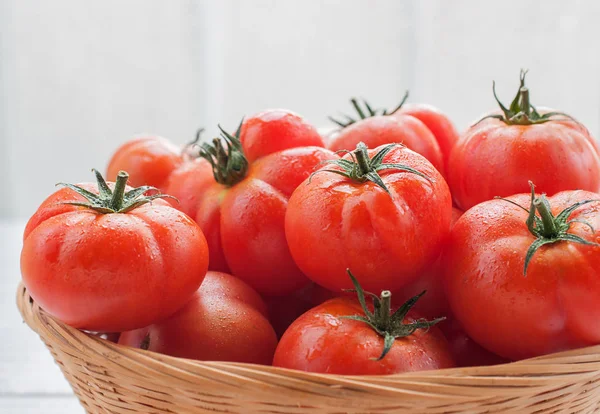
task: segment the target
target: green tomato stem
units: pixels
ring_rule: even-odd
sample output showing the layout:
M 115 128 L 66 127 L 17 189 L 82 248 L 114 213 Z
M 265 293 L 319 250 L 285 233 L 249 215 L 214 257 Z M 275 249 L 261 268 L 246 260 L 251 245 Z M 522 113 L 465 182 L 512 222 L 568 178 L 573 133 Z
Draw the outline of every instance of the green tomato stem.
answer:
M 557 236 L 558 232 L 556 224 L 555 219 L 551 211 L 544 195 L 534 200 L 534 205 L 539 214 L 542 221 L 542 228 L 539 230 L 543 237 L 549 238 L 553 238 Z
M 359 169 L 361 177 L 365 175 L 372 170 L 370 163 L 370 159 L 369 157 L 368 150 L 365 144 L 359 143 L 357 147 L 354 152 Z
M 382 291 L 380 296 L 381 306 L 380 320 L 379 322 L 382 330 L 389 330 L 390 321 L 391 301 L 391 297 L 392 295 L 390 291 L 386 290 Z
M 520 107 L 521 111 L 527 115 L 529 115 L 530 114 L 531 106 L 530 102 L 529 89 L 525 86 L 520 88 Z
M 127 183 L 129 176 L 127 172 L 123 171 L 119 171 L 117 175 L 115 185 L 113 191 L 112 197 L 110 203 L 110 208 L 115 211 L 119 211 L 123 206 L 124 196 Z

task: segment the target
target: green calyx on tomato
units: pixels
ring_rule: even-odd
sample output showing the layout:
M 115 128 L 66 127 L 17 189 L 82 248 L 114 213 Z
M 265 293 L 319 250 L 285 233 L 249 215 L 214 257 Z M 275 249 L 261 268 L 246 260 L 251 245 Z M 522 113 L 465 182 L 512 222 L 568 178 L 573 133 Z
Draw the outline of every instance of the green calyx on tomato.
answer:
M 551 207 L 545 195 L 546 194 L 536 197 L 534 184 L 529 180 L 531 191 L 531 200 L 530 209 L 527 209 L 520 205 L 510 200 L 499 198 L 524 210 L 529 214 L 526 223 L 529 230 L 536 238 L 529 248 L 526 254 L 523 274 L 526 276 L 528 266 L 534 254 L 543 246 L 561 241 L 565 241 L 598 246 L 598 243 L 588 241 L 574 234 L 568 233 L 569 228 L 573 222 L 579 222 L 589 227 L 595 233 L 593 226 L 588 222 L 584 220 L 576 219 L 569 220 L 570 215 L 578 208 L 586 204 L 599 201 L 598 199 L 591 199 L 580 201 L 571 205 L 563 210 L 555 217 L 551 211 Z M 539 217 L 535 214 L 539 212 Z
M 214 138 L 212 144 L 204 143 L 200 146 L 199 155 L 211 164 L 215 181 L 226 186 L 233 186 L 245 178 L 247 174 L 249 165 L 248 159 L 244 155 L 240 139 L 241 128 L 243 119 L 234 136 L 227 132 L 219 125 L 221 133 L 220 138 Z
M 360 104 L 356 98 L 351 98 L 350 102 L 357 113 L 358 117 L 356 118 L 343 114 L 344 120 L 339 120 L 330 116 L 328 119 L 342 128 L 345 128 L 359 121 L 360 120 L 379 115 L 385 116 L 386 115 L 391 115 L 400 110 L 408 98 L 410 92 L 406 91 L 401 101 L 393 110 L 381 109 L 373 109 L 365 99 L 362 99 L 364 108 L 361 108 Z
M 113 190 L 110 189 L 102 175 L 96 169 L 92 169 L 96 177 L 99 194 L 95 194 L 81 187 L 72 184 L 64 183 L 59 183 L 56 185 L 66 187 L 76 192 L 85 198 L 89 202 L 64 202 L 67 204 L 89 208 L 103 214 L 118 213 L 126 213 L 157 198 L 173 197 L 160 193 L 149 195 L 144 195 L 149 191 L 160 191 L 156 188 L 151 186 L 141 186 L 125 192 L 129 176 L 127 172 L 121 170 L 117 175 L 116 180 Z
M 426 290 L 408 300 L 393 313 L 391 311 L 391 292 L 387 290 L 381 292 L 380 297 L 370 292 L 365 292 L 351 271 L 347 268 L 347 272 L 350 277 L 355 288 L 358 300 L 365 315 L 351 315 L 341 317 L 366 323 L 378 334 L 384 338 L 384 347 L 380 356 L 376 360 L 378 361 L 384 358 L 390 350 L 396 339 L 406 337 L 413 333 L 418 329 L 427 329 L 446 319 L 444 316 L 430 321 L 423 319 L 416 320 L 408 323 L 404 323 L 404 319 L 409 311 L 426 292 Z M 370 311 L 366 303 L 366 295 L 372 298 L 374 312 Z
M 546 113 L 541 115 L 534 106 L 530 102 L 529 90 L 525 85 L 525 78 L 528 70 L 521 70 L 520 75 L 520 86 L 515 97 L 511 103 L 510 107 L 506 108 L 499 99 L 496 93 L 495 86 L 495 81 L 493 81 L 493 93 L 496 101 L 504 114 L 492 115 L 486 116 L 477 122 L 476 124 L 486 119 L 491 118 L 497 119 L 502 121 L 508 125 L 526 125 L 541 124 L 553 120 L 552 117 L 558 115 L 573 119 L 565 113 L 555 111 Z
M 431 181 L 431 179 L 420 171 L 406 165 L 393 163 L 383 163 L 384 157 L 395 147 L 402 144 L 388 144 L 371 158 L 369 156 L 367 147 L 364 143 L 360 142 L 354 151 L 337 151 L 340 152 L 350 154 L 352 161 L 345 159 L 328 160 L 322 164 L 330 164 L 341 168 L 341 170 L 333 169 L 327 169 L 319 170 L 311 174 L 311 176 L 318 173 L 327 172 L 338 174 L 357 182 L 362 183 L 369 181 L 373 182 L 389 193 L 389 191 L 379 174 L 380 170 L 393 169 L 400 170 L 412 173 Z

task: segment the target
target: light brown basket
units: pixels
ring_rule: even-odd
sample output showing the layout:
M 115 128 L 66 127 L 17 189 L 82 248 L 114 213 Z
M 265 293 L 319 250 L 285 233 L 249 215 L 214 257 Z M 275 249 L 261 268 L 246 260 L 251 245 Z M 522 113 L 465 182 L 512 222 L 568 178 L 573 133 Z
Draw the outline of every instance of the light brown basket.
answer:
M 387 376 L 340 376 L 315 374 L 257 365 L 215 362 L 201 362 L 171 357 L 118 345 L 84 333 L 55 320 L 32 301 L 22 284 L 17 293 L 18 306 L 25 321 L 44 341 L 87 412 L 95 414 L 168 413 L 283 413 L 287 414 L 398 413 L 591 413 L 600 411 L 600 346 L 591 347 L 498 366 L 421 372 Z

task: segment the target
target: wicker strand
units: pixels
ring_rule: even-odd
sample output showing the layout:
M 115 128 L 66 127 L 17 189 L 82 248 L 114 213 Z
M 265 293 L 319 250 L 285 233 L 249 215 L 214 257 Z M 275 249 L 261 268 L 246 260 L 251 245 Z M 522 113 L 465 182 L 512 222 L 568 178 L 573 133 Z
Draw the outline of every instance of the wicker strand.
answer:
M 221 413 L 336 414 L 395 413 L 399 414 L 498 413 L 540 414 L 545 413 L 593 413 L 600 411 L 600 345 L 497 366 L 440 370 L 385 376 L 343 376 L 316 374 L 265 366 L 219 362 L 203 362 L 176 358 L 118 345 L 84 333 L 55 320 L 32 301 L 22 284 L 17 291 L 17 303 L 24 320 L 43 340 L 88 414 L 174 413 L 179 414 Z

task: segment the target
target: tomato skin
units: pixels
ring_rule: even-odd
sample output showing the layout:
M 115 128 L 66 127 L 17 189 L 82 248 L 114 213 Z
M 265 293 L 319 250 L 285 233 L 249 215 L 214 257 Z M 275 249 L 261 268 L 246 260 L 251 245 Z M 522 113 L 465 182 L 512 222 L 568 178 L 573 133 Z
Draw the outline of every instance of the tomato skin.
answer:
M 294 112 L 282 109 L 271 109 L 256 114 L 244 120 L 242 125 L 240 137 L 244 153 L 250 162 L 254 161 L 264 156 L 289 148 L 311 146 L 324 147 L 324 143 L 322 138 L 314 127 L 303 118 Z
M 375 116 L 363 119 L 343 129 L 337 134 L 332 137 L 328 143 L 328 148 L 334 151 L 355 149 L 358 143 L 363 142 L 370 148 L 375 148 L 382 145 L 392 143 L 400 143 L 412 150 L 422 155 L 430 161 L 438 171 L 444 173 L 444 163 L 441 151 L 435 137 L 425 124 L 415 117 L 403 114 L 399 114 L 392 116 Z
M 155 200 L 125 213 L 101 214 L 90 209 L 57 203 L 68 201 L 85 201 L 83 197 L 69 189 L 63 187 L 47 198 L 32 217 L 26 227 L 21 258 L 21 270 L 24 283 L 34 300 L 49 313 L 73 327 L 100 332 L 115 332 L 142 327 L 173 313 L 187 301 L 202 282 L 208 266 L 208 253 L 205 239 L 200 229 L 191 219 L 162 200 Z M 97 187 L 92 184 L 80 184 L 87 190 L 97 193 Z
M 534 181 L 538 192 L 553 195 L 560 191 L 581 189 L 596 192 L 600 191 L 600 156 L 593 139 L 584 127 L 572 120 L 552 120 L 546 123 L 525 126 L 515 125 L 507 125 L 498 119 L 486 119 L 468 129 L 455 146 L 450 156 L 448 182 L 457 205 L 464 210 L 497 196 L 503 197 L 528 192 L 527 180 Z
M 134 187 L 138 187 L 144 185 L 149 185 L 157 188 L 163 192 L 166 188 L 170 174 L 184 162 L 184 158 L 182 150 L 163 137 L 155 136 L 141 136 L 136 137 L 120 146 L 112 157 L 107 167 L 106 178 L 108 180 L 114 181 L 119 171 L 127 171 L 130 175 L 130 179 L 129 184 Z
M 462 324 L 467 334 L 486 349 L 507 359 L 514 360 L 600 343 L 600 327 L 596 322 L 600 316 L 600 280 L 597 276 L 600 271 L 600 247 L 562 241 L 540 248 L 534 255 L 524 277 L 523 272 L 526 253 L 535 238 L 526 227 L 527 212 L 503 200 L 492 200 L 480 204 L 467 211 L 458 221 L 452 231 L 443 258 L 445 290 L 453 313 Z M 554 215 L 579 200 L 600 198 L 598 194 L 582 191 L 565 191 L 548 198 Z M 569 219 L 586 219 L 596 230 L 600 225 L 600 203 L 591 203 L 577 209 Z M 594 242 L 600 241 L 600 237 L 582 223 L 572 223 L 569 232 Z M 527 208 L 531 202 L 529 195 L 521 194 L 508 198 Z
M 435 260 L 449 231 L 451 214 L 451 198 L 447 185 L 438 171 L 422 156 L 404 147 L 398 146 L 390 151 L 384 158 L 384 162 L 404 164 L 422 172 L 433 181 L 427 180 L 415 174 L 396 170 L 382 170 L 380 174 L 391 195 L 372 182 L 359 183 L 333 173 L 321 172 L 299 186 L 290 198 L 287 209 L 285 226 L 288 245 L 296 263 L 309 278 L 320 285 L 335 292 L 353 288 L 345 269 L 351 268 L 365 290 L 377 293 L 385 289 L 395 291 L 407 285 L 417 278 L 420 273 Z M 371 157 L 382 148 L 369 151 Z M 327 165 L 324 169 L 335 168 Z
M 401 109 L 393 116 L 409 115 L 418 119 L 432 132 L 440 148 L 444 160 L 444 164 L 447 165 L 450 154 L 453 147 L 459 138 L 459 134 L 449 117 L 433 106 L 426 104 L 408 103 L 403 105 Z
M 339 158 L 331 151 L 318 147 L 301 147 L 289 149 L 265 156 L 251 164 L 248 174 L 242 181 L 230 187 L 214 183 L 206 190 L 196 213 L 196 220 L 208 239 L 211 256 L 210 268 L 214 269 L 216 265 L 230 269 L 233 275 L 245 281 L 262 294 L 272 296 L 287 295 L 301 288 L 309 282 L 294 262 L 289 251 L 284 231 L 284 220 L 288 199 L 296 187 L 305 180 L 323 160 Z
M 123 333 L 119 341 L 121 345 L 140 347 L 147 336 L 148 350 L 172 356 L 201 360 L 239 362 L 263 364 L 270 364 L 277 344 L 277 337 L 266 316 L 266 305 L 257 292 L 240 280 L 228 274 L 216 272 L 208 272 L 202 285 L 186 305 L 169 318 L 145 328 Z
M 380 361 L 375 360 L 380 356 L 384 345 L 383 338 L 364 322 L 340 318 L 340 316 L 363 314 L 362 310 L 356 300 L 345 298 L 334 298 L 310 310 L 295 321 L 284 334 L 277 347 L 273 361 L 274 366 L 312 372 L 345 375 L 384 375 L 404 372 L 446 368 L 454 366 L 446 341 L 436 327 L 432 327 L 428 331 L 418 330 L 406 337 L 397 339 L 388 354 Z M 409 322 L 419 318 L 418 314 L 409 314 L 405 321 Z

